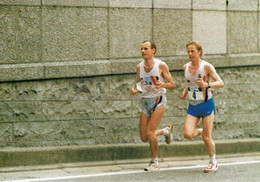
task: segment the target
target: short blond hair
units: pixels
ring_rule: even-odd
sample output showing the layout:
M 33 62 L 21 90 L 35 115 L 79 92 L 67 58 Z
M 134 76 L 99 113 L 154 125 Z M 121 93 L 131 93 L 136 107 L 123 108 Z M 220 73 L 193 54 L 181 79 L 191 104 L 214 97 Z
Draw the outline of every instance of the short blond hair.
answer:
M 192 40 L 194 41 L 191 41 L 186 44 L 186 48 L 190 45 L 194 45 L 198 51 L 201 51 L 200 57 L 202 57 L 203 53 L 203 50 L 201 44 L 199 42 Z

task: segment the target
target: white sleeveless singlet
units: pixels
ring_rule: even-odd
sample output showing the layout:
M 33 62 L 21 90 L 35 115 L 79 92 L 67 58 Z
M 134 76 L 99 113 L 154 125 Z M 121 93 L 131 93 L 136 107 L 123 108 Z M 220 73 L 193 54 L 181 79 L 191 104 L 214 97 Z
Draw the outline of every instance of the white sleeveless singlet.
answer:
M 166 91 L 166 89 L 164 88 L 156 89 L 154 84 L 156 80 L 160 80 L 162 83 L 164 80 L 160 75 L 159 70 L 159 66 L 162 61 L 158 59 L 154 59 L 155 63 L 151 71 L 149 72 L 145 72 L 144 67 L 144 62 L 143 60 L 140 64 L 140 73 L 142 92 L 142 97 L 145 98 L 154 98 L 163 95 L 165 95 Z
M 197 85 L 197 81 L 200 77 L 201 78 L 205 81 L 207 81 L 206 78 L 206 76 L 204 72 L 204 66 L 208 64 L 210 64 L 209 63 L 203 60 L 202 61 L 196 73 L 195 74 L 191 74 L 189 71 L 190 62 L 186 64 L 185 73 L 185 77 L 187 81 L 189 103 L 193 105 L 196 105 L 208 100 L 209 99 L 212 97 L 211 89 L 209 88 L 205 88 L 203 89 Z

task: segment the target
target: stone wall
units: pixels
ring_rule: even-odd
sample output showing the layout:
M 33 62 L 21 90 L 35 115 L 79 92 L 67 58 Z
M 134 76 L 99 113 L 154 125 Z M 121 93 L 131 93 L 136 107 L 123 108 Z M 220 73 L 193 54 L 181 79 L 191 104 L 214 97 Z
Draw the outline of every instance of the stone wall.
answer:
M 1 110 L 0 119 L 1 123 L 0 136 L 1 146 L 37 146 L 54 145 L 83 144 L 87 145 L 92 144 L 141 143 L 138 126 L 140 111 L 140 95 L 136 96 L 130 96 L 129 89 L 134 83 L 134 79 L 135 75 L 131 74 L 125 75 L 102 76 L 98 77 L 49 80 L 5 83 L 0 84 L 0 106 Z M 216 115 L 213 135 L 215 139 L 252 138 L 260 138 L 260 131 L 259 112 L 260 104 L 260 66 L 256 67 L 230 68 L 223 68 L 217 70 L 226 84 L 224 88 L 213 91 L 216 104 Z M 171 72 L 177 85 L 177 90 L 167 92 L 168 107 L 160 127 L 169 122 L 174 124 L 174 140 L 179 141 L 184 140 L 182 134 L 183 123 L 186 111 L 187 101 L 182 101 L 178 97 L 184 86 L 185 82 L 182 71 Z M 164 140 L 161 136 L 160 141 Z
M 178 96 L 183 87 L 183 74 L 180 70 L 183 64 L 188 61 L 185 46 L 189 40 L 194 39 L 202 43 L 207 60 L 214 65 L 226 84 L 224 88 L 214 91 L 217 108 L 217 113 L 215 121 L 214 138 L 221 139 L 259 137 L 259 113 L 260 87 L 259 83 L 260 51 L 260 38 L 259 0 L 250 0 L 246 2 L 242 0 L 169 0 L 39 0 L 0 0 L 0 27 L 1 32 L 0 57 L 0 146 L 37 146 L 79 144 L 140 143 L 138 132 L 138 120 L 140 109 L 140 96 L 129 96 L 129 88 L 134 84 L 136 64 L 141 61 L 140 52 L 140 45 L 143 40 L 151 39 L 156 42 L 158 49 L 156 56 L 167 62 L 178 88 L 167 93 L 168 101 L 168 108 L 162 123 L 172 122 L 175 126 L 175 140 L 183 140 L 181 131 L 187 103 L 180 100 Z

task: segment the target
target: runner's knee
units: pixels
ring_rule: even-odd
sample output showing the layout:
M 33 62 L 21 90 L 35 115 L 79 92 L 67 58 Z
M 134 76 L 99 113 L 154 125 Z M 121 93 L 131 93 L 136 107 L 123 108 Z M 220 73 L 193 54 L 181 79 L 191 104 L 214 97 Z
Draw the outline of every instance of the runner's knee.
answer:
M 189 140 L 193 138 L 193 134 L 185 131 L 183 133 L 184 138 L 189 139 Z
M 147 131 L 146 134 L 148 141 L 149 141 L 153 140 L 155 136 L 155 132 L 151 131 Z
M 207 135 L 202 133 L 202 138 L 205 143 L 208 143 L 212 141 L 211 136 Z
M 140 137 L 142 142 L 148 142 L 148 138 L 146 136 L 144 137 Z
M 148 138 L 147 138 L 146 134 L 144 134 L 140 133 L 140 138 L 142 142 L 148 142 Z

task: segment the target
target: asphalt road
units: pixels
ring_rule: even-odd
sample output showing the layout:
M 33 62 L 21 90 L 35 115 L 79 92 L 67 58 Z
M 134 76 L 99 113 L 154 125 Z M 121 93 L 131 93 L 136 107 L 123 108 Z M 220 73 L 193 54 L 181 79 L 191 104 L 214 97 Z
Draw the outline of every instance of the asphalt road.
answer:
M 218 156 L 219 168 L 217 172 L 208 174 L 202 172 L 208 161 L 208 156 L 166 158 L 160 160 L 161 167 L 160 171 L 152 172 L 146 172 L 142 170 L 148 163 L 147 159 L 138 160 L 113 161 L 94 163 L 59 164 L 51 166 L 43 166 L 25 167 L 5 169 L 0 169 L 0 181 L 27 182 L 45 181 L 54 182 L 109 182 L 260 182 L 260 153 L 249 153 L 245 154 L 226 155 Z
M 201 168 L 184 169 L 172 170 L 171 169 L 167 170 L 163 170 L 156 172 L 135 173 L 131 174 L 123 174 L 106 176 L 94 177 L 89 177 L 76 180 L 82 182 L 114 182 L 118 181 L 131 182 L 186 182 L 260 182 L 260 163 L 256 164 L 247 164 L 239 165 L 225 166 L 221 166 L 219 170 L 215 173 L 209 174 L 203 173 Z M 62 180 L 67 182 L 71 182 L 74 180 Z

